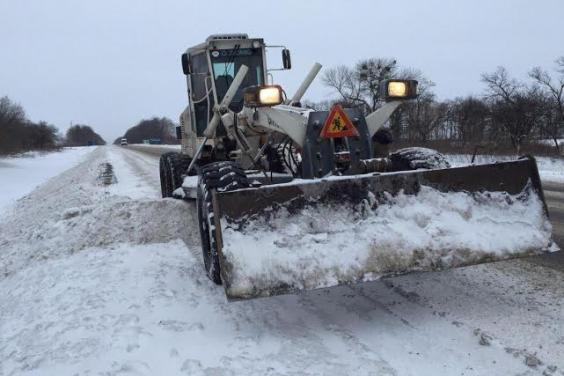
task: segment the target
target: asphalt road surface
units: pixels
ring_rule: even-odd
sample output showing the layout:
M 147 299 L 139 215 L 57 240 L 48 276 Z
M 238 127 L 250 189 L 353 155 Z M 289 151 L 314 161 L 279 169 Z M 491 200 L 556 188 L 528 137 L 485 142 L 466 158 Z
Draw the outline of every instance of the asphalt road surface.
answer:
M 563 251 L 534 257 L 527 258 L 530 262 L 550 267 L 559 271 L 564 272 L 564 184 L 546 181 L 542 183 L 546 202 L 548 207 L 550 219 L 553 226 L 553 239 Z M 166 152 L 175 151 L 174 146 L 170 145 L 165 146 L 155 145 L 129 145 L 127 148 L 157 157 Z M 181 150 L 179 145 L 175 150 Z
M 564 273 L 564 184 L 560 183 L 547 182 L 543 182 L 543 188 L 551 222 L 553 226 L 553 239 L 563 251 L 547 254 L 540 256 L 534 257 L 527 259 L 531 262 L 539 264 L 553 268 Z

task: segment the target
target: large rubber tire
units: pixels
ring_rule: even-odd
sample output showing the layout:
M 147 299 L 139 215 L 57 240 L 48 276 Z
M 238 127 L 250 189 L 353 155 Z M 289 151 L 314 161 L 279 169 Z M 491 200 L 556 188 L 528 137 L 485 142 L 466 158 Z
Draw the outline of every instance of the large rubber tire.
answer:
M 444 156 L 444 155 L 435 150 L 426 148 L 416 147 L 409 148 L 400 149 L 390 154 L 389 158 L 391 161 L 393 171 L 401 171 L 423 169 L 439 169 L 448 168 L 451 166 Z
M 195 170 L 188 174 L 186 172 L 192 159 L 187 155 L 175 152 L 169 152 L 161 155 L 159 163 L 160 180 L 162 197 L 164 198 L 169 197 L 173 197 L 173 192 L 182 185 L 185 175 L 196 175 Z
M 216 229 L 214 221 L 215 217 L 213 212 L 212 195 L 214 191 L 223 192 L 250 187 L 245 172 L 234 162 L 224 161 L 211 163 L 201 168 L 200 173 L 197 191 L 197 203 L 199 227 L 201 239 L 204 267 L 209 278 L 216 284 L 221 284 L 220 267 L 216 241 Z

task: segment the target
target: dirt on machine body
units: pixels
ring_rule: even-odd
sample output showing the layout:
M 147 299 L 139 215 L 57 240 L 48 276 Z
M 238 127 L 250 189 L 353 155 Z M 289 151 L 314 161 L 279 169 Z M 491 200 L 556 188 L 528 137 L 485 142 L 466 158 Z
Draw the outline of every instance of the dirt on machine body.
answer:
M 163 197 L 196 198 L 205 271 L 213 281 L 224 286 L 228 299 L 245 299 L 364 281 L 415 271 L 428 271 L 531 255 L 550 250 L 553 246 L 544 198 L 535 160 L 531 157 L 497 164 L 451 168 L 439 152 L 422 148 L 406 148 L 390 154 L 382 153 L 389 141 L 382 127 L 402 103 L 417 97 L 417 81 L 391 79 L 383 82 L 381 91 L 384 101 L 377 111 L 366 114 L 359 108 L 336 104 L 328 111 L 315 111 L 301 106 L 300 101 L 321 68 L 321 64 L 315 64 L 293 96 L 289 99 L 282 87 L 267 81 L 272 75 L 266 64 L 266 49 L 281 48 L 283 69 L 291 69 L 290 51 L 282 46 L 267 46 L 261 38 L 250 38 L 245 34 L 211 35 L 204 43 L 188 49 L 182 56 L 182 66 L 187 82 L 189 104 L 181 115 L 177 135 L 182 141 L 182 153 L 166 153 L 161 157 L 160 170 Z

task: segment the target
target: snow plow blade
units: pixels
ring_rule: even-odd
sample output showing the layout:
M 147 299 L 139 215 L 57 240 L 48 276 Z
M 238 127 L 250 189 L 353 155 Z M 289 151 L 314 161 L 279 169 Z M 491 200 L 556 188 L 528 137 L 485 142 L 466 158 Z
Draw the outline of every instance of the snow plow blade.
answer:
M 300 180 L 287 183 L 213 194 L 213 201 L 221 276 L 229 300 L 263 297 L 344 284 L 350 284 L 418 271 L 432 271 L 537 254 L 555 249 L 551 237 L 551 227 L 535 160 L 529 157 L 508 162 L 443 169 L 346 176 L 314 180 Z

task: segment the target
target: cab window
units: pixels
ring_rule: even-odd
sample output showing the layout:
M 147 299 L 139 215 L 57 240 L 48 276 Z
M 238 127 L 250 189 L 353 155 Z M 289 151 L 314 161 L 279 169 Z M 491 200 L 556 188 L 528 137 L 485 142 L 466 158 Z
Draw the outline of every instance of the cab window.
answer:
M 245 48 L 236 48 L 232 49 L 222 50 L 214 50 L 210 52 L 211 57 L 213 74 L 218 98 L 218 102 L 222 100 L 226 93 L 241 65 L 245 65 L 249 68 L 249 72 L 243 81 L 232 102 L 231 108 L 236 111 L 242 106 L 243 100 L 243 91 L 246 87 L 256 85 L 262 85 L 264 81 L 263 62 L 261 49 Z

